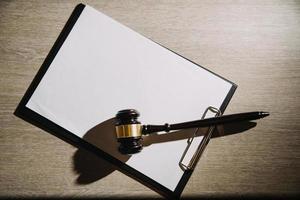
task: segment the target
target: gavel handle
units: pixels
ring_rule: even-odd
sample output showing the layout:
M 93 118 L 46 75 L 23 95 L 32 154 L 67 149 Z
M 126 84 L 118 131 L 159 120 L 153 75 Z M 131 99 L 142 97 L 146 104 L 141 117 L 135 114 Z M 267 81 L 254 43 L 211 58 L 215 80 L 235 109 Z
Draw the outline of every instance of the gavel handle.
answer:
M 176 130 L 192 128 L 206 127 L 223 124 L 237 122 L 254 120 L 262 118 L 267 116 L 270 114 L 267 112 L 257 111 L 255 112 L 250 112 L 227 115 L 226 115 L 215 117 L 198 120 L 180 123 L 174 124 L 169 124 L 167 123 L 163 125 L 143 125 L 142 130 L 142 134 L 149 134 L 162 131 L 168 132 L 172 130 Z

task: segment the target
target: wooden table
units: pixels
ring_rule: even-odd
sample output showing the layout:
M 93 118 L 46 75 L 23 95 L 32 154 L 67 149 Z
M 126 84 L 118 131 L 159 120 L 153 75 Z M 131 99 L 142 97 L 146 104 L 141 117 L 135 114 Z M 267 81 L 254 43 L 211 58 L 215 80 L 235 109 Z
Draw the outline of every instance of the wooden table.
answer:
M 300 194 L 300 45 L 300 1 L 248 1 L 242 2 L 220 1 L 87 1 L 85 2 L 133 29 L 238 84 L 238 88 L 225 113 L 230 113 L 257 110 L 265 110 L 271 112 L 271 116 L 258 122 L 256 127 L 244 133 L 213 139 L 208 146 L 195 171 L 183 193 L 183 197 L 255 197 L 263 195 L 274 196 L 292 196 Z M 1 69 L 0 90 L 0 128 L 0 197 L 30 196 L 43 197 L 150 197 L 161 197 L 146 187 L 117 171 L 101 179 L 88 184 L 76 182 L 78 175 L 74 169 L 73 158 L 76 148 L 45 132 L 15 117 L 13 112 L 57 37 L 77 2 L 73 1 L 30 1 L 0 1 L 0 65 Z M 97 169 L 93 168 L 90 173 L 97 173 Z

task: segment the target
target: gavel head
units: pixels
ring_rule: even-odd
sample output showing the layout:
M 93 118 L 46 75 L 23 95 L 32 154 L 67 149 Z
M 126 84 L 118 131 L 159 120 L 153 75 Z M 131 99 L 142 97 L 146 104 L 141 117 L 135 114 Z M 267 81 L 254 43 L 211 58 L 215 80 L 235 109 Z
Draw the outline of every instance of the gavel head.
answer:
M 117 113 L 116 118 L 116 122 L 115 126 L 116 130 L 116 134 L 118 142 L 120 143 L 119 150 L 122 154 L 132 154 L 140 152 L 142 149 L 142 126 L 140 122 L 137 119 L 140 115 L 138 111 L 133 109 L 125 109 L 127 110 L 122 110 Z

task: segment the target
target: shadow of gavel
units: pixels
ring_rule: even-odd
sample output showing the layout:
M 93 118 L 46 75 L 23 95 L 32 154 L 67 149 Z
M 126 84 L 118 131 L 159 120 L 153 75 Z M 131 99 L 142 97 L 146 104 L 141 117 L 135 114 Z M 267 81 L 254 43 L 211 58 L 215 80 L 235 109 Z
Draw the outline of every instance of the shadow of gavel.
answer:
M 88 184 L 103 178 L 111 173 L 117 169 L 105 160 L 81 148 L 80 148 L 73 154 L 73 163 L 74 169 L 79 175 L 76 181 L 78 185 L 79 184 Z M 83 137 L 83 139 L 106 152 L 123 162 L 130 160 L 131 155 L 127 155 L 121 154 L 118 150 L 119 144 L 116 139 L 115 132 L 115 118 L 112 118 L 94 126 Z M 151 145 L 151 144 L 162 143 L 186 139 L 194 135 L 194 129 L 186 129 L 170 133 L 160 134 L 161 135 L 155 134 L 148 135 L 143 138 L 143 146 L 147 147 Z M 216 138 L 244 132 L 256 126 L 256 122 L 244 121 L 246 122 L 235 123 L 222 125 L 217 127 L 213 133 L 211 138 Z M 206 128 L 201 128 L 196 136 L 203 136 L 206 132 Z

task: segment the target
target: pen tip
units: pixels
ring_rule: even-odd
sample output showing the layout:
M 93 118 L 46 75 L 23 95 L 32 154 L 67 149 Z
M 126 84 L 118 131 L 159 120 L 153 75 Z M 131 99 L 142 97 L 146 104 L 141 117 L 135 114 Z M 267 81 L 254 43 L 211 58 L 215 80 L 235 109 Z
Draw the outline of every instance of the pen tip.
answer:
M 262 118 L 269 116 L 271 114 L 268 112 L 260 112 L 261 119 Z

